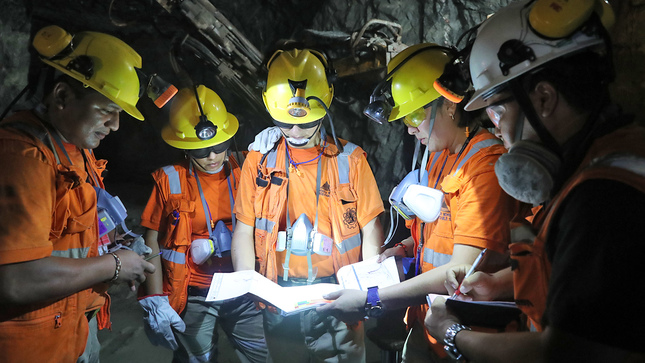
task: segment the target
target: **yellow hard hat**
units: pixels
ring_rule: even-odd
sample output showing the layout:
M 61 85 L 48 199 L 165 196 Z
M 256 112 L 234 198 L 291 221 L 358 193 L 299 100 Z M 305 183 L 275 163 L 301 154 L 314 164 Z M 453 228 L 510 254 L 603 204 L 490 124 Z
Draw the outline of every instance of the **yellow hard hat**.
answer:
M 167 144 L 176 148 L 190 150 L 206 148 L 223 143 L 232 138 L 240 127 L 237 118 L 228 112 L 221 98 L 212 90 L 200 84 L 196 89 L 186 88 L 179 91 L 172 101 L 169 124 L 162 129 L 162 137 Z M 214 134 L 207 139 L 199 138 L 197 129 L 202 122 L 212 123 L 208 125 L 214 128 Z M 201 110 L 197 102 L 197 98 L 199 99 Z M 202 110 L 207 122 L 202 116 Z
M 142 68 L 142 61 L 140 55 L 124 42 L 117 38 L 107 34 L 87 31 L 72 35 L 60 27 L 51 25 L 40 29 L 36 34 L 33 40 L 33 46 L 40 55 L 42 61 L 69 76 L 83 83 L 86 87 L 90 87 L 102 94 L 118 105 L 126 112 L 136 119 L 143 120 L 143 116 L 136 106 L 140 96 L 140 84 L 136 68 Z
M 263 99 L 266 107 L 272 118 L 280 122 L 291 124 L 303 124 L 318 120 L 324 117 L 326 113 L 324 108 L 317 102 L 308 102 L 307 98 L 311 96 L 319 97 L 328 108 L 332 101 L 334 90 L 328 79 L 327 72 L 328 64 L 323 54 L 312 49 L 293 49 L 287 51 L 279 50 L 275 52 L 267 64 L 268 70 L 268 75 L 266 88 L 263 92 Z
M 430 43 L 424 43 L 411 46 L 396 55 L 388 64 L 388 73 L 392 72 L 400 63 L 401 67 L 391 74 L 391 95 L 394 102 L 394 106 L 388 118 L 390 122 L 401 118 L 421 108 L 441 96 L 432 85 L 442 75 L 445 66 L 451 59 L 451 54 L 448 53 L 447 48 Z

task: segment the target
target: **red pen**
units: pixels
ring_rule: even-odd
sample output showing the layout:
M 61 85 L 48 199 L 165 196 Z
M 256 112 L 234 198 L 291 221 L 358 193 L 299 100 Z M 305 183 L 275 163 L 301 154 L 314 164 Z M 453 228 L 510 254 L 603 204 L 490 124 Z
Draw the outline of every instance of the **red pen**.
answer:
M 462 281 L 464 280 L 474 273 L 475 269 L 479 264 L 483 256 L 487 250 L 487 248 L 486 248 L 482 250 L 473 263 L 473 264 L 467 273 Z M 461 285 L 461 282 L 451 297 L 451 299 L 454 299 L 460 295 L 461 295 L 460 289 Z

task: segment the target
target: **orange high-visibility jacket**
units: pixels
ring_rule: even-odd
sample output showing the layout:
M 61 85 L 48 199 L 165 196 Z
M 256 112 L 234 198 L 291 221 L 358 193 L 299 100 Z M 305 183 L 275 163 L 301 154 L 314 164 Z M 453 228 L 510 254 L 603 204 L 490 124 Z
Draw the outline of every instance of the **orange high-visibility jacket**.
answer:
M 157 187 L 165 201 L 158 227 L 155 227 L 150 214 L 155 212 L 150 211 L 147 207 L 142 216 L 142 225 L 148 228 L 159 229 L 159 242 L 162 254 L 163 292 L 169 295 L 169 303 L 180 314 L 186 306 L 188 285 L 191 279 L 191 269 L 189 265 L 190 256 L 189 251 L 193 236 L 193 221 L 197 208 L 202 208 L 199 194 L 190 196 L 188 184 L 188 164 L 166 166 L 154 172 L 153 176 Z M 232 179 L 239 180 L 240 168 L 235 158 L 230 154 L 229 160 Z M 234 199 L 237 188 L 237 182 L 230 182 Z M 211 206 L 214 214 L 217 206 Z M 230 203 L 225 206 L 230 211 Z M 191 175 L 192 183 L 196 183 Z
M 358 199 L 357 186 L 353 185 L 354 173 L 353 166 L 364 159 L 364 151 L 354 144 L 342 140 L 345 149 L 341 153 L 329 138 L 327 147 L 320 161 L 326 163 L 323 170 L 329 185 L 329 221 L 321 221 L 321 229 L 329 224 L 330 237 L 335 241 L 332 253 L 333 268 L 335 273 L 340 267 L 360 261 L 361 256 L 360 211 L 357 218 Z M 287 188 L 290 181 L 285 172 L 285 145 L 281 141 L 277 148 L 267 153 L 260 163 L 251 167 L 257 168 L 254 190 L 255 195 L 253 200 L 255 253 L 259 266 L 259 272 L 275 283 L 279 279 L 276 252 L 276 245 L 280 221 L 286 213 L 287 200 L 286 195 Z M 375 213 L 374 217 L 382 211 L 382 202 L 380 207 L 366 213 Z M 245 186 L 244 178 L 240 185 Z M 240 204 L 239 202 L 236 206 L 236 213 Z M 246 198 L 241 193 L 239 198 Z M 244 217 L 237 213 L 239 219 Z M 251 159 L 252 152 L 246 162 Z M 298 178 L 292 174 L 290 178 Z M 313 220 L 314 216 L 308 216 Z
M 0 162 L 3 170 L 0 179 L 0 187 L 4 192 L 0 199 L 0 210 L 10 211 L 11 215 L 1 215 L 0 228 L 4 234 L 0 240 L 0 263 L 7 264 L 34 260 L 50 256 L 73 258 L 85 258 L 98 256 L 98 218 L 96 204 L 96 194 L 92 185 L 103 186 L 100 176 L 105 166 L 105 161 L 97 162 L 90 150 L 80 150 L 86 162 L 71 165 L 60 148 L 52 140 L 51 136 L 41 121 L 32 112 L 20 112 L 3 121 L 0 136 L 1 143 Z M 57 301 L 0 308 L 0 360 L 14 362 L 41 361 L 75 362 L 84 350 L 88 333 L 88 321 L 85 313 L 99 308 L 108 303 L 106 294 L 107 284 L 100 284 L 94 288 L 77 292 Z M 106 306 L 99 325 L 104 327 L 109 320 Z
M 551 270 L 551 265 L 545 253 L 545 244 L 549 237 L 549 228 L 553 219 L 562 203 L 574 188 L 586 180 L 595 179 L 604 179 L 618 181 L 645 192 L 645 177 L 630 170 L 630 162 L 634 157 L 645 158 L 645 146 L 642 142 L 645 137 L 642 128 L 631 125 L 617 130 L 596 140 L 588 151 L 583 161 L 574 174 L 552 200 L 547 207 L 542 209 L 533 222 L 533 228 L 538 231 L 537 236 L 533 241 L 514 242 L 509 246 L 513 263 L 513 281 L 516 304 L 529 318 L 532 330 L 540 332 L 543 328 L 542 319 L 545 311 Z
M 429 187 L 435 187 L 435 182 L 439 179 L 437 188 L 441 188 L 445 196 L 440 215 L 435 222 L 425 224 L 423 231 L 423 242 L 420 247 L 421 220 L 415 218 L 410 227 L 415 244 L 415 255 L 420 264 L 420 274 L 450 262 L 455 242 L 480 248 L 487 248 L 502 253 L 506 250 L 510 238 L 509 223 L 517 211 L 517 203 L 501 189 L 494 171 L 494 165 L 497 160 L 506 150 L 499 139 L 484 129 L 472 138 L 457 160 L 457 154 L 450 155 L 446 150 L 430 154 L 427 168 L 429 176 Z M 407 323 L 410 328 L 418 319 L 422 326 L 428 309 L 428 305 L 411 306 L 407 313 Z M 434 339 L 426 330 L 426 337 L 430 343 L 435 343 Z M 444 354 L 442 347 L 437 347 L 438 354 Z

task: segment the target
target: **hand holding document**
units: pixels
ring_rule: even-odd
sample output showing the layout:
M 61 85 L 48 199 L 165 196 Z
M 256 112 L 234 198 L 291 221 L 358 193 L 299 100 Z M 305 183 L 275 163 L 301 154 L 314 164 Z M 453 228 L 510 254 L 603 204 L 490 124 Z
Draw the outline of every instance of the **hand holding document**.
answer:
M 386 287 L 400 282 L 398 269 L 396 263 L 395 258 L 391 257 L 381 263 L 377 262 L 377 255 L 371 259 L 343 267 L 337 273 L 338 284 L 322 283 L 302 286 L 282 287 L 253 270 L 241 271 L 230 273 L 215 273 L 205 301 L 222 301 L 245 295 L 250 294 L 275 306 L 285 315 L 313 308 L 329 302 L 322 297 L 334 291 L 345 289 L 355 289 L 366 290 L 372 286 Z

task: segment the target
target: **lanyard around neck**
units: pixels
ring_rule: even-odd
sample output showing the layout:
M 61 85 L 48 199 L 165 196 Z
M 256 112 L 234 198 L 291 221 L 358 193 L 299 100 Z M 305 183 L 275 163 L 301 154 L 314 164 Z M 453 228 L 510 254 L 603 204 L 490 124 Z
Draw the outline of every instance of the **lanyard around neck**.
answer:
M 189 165 L 189 173 L 193 174 L 196 180 L 197 185 L 205 215 L 207 219 L 206 223 L 208 231 L 209 236 L 212 240 L 213 236 L 212 230 L 214 227 L 214 222 L 207 202 L 199 179 L 197 170 L 193 166 L 193 161 L 191 157 Z M 233 214 L 234 203 L 232 190 L 232 186 L 230 181 L 231 175 L 227 176 L 227 181 L 229 193 L 229 201 L 231 213 L 232 223 L 233 230 L 235 230 L 236 223 L 236 219 L 234 213 Z M 232 170 L 230 174 L 233 174 Z
M 318 207 L 319 201 L 322 170 L 322 160 L 321 156 L 325 150 L 325 146 L 323 146 L 320 154 L 316 157 L 306 162 L 297 163 L 298 165 L 313 161 L 317 159 L 316 192 L 315 218 L 314 224 L 311 235 L 307 236 L 308 242 L 307 250 L 308 272 L 308 284 L 311 284 L 315 278 L 317 271 L 313 270 L 311 254 L 312 250 L 313 237 L 317 232 L 319 218 L 318 213 Z M 290 220 L 289 207 L 289 189 L 290 183 L 288 183 L 286 193 L 286 232 L 287 236 L 286 241 L 286 250 L 285 261 L 283 265 L 283 280 L 288 281 L 289 263 L 292 246 L 292 234 L 293 236 L 292 224 Z M 285 171 L 288 181 L 290 176 L 289 169 L 291 159 L 288 152 L 288 146 L 285 142 Z

